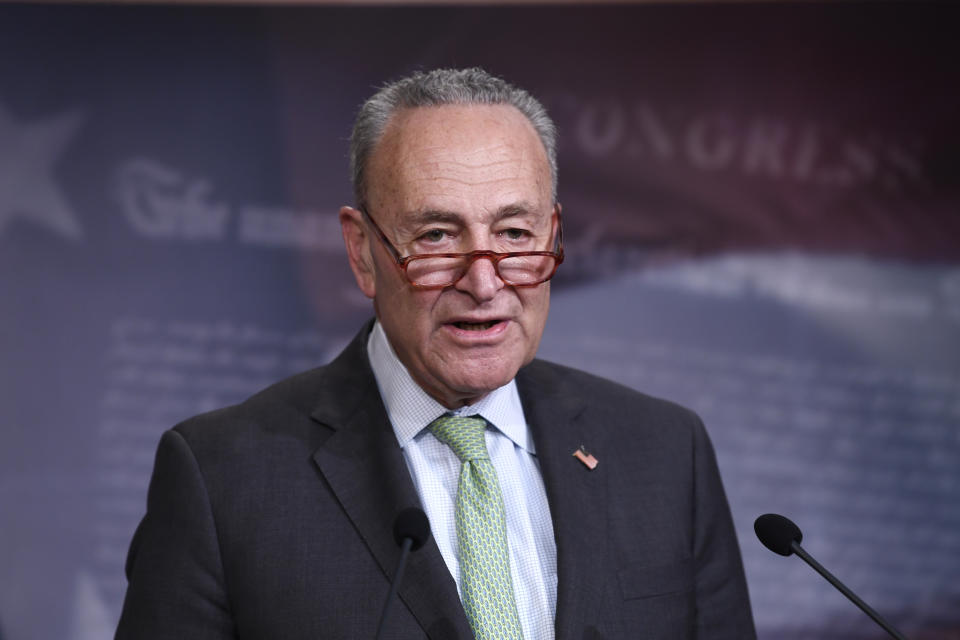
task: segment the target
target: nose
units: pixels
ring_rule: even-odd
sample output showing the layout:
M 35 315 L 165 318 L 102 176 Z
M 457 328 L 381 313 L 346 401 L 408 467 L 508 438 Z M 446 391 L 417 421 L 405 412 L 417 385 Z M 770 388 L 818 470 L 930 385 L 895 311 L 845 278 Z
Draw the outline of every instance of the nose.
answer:
M 478 258 L 471 263 L 462 278 L 455 284 L 455 288 L 471 296 L 479 303 L 493 299 L 496 295 L 505 285 L 497 274 L 491 258 Z

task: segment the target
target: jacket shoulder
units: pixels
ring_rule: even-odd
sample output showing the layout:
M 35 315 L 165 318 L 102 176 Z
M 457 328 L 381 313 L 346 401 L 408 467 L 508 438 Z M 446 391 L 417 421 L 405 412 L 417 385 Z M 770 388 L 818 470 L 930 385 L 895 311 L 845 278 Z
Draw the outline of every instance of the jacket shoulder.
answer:
M 324 366 L 305 371 L 276 382 L 250 396 L 241 402 L 201 413 L 191 417 L 177 425 L 178 430 L 201 428 L 207 428 L 220 422 L 234 422 L 240 419 L 255 419 L 259 416 L 272 415 L 277 411 L 303 413 L 308 414 L 312 407 L 311 398 L 315 401 L 317 388 L 324 383 Z
M 647 394 L 612 380 L 571 367 L 535 358 L 517 378 L 531 390 L 581 402 L 592 409 L 609 411 L 638 417 L 653 416 L 698 424 L 702 422 L 695 412 L 675 402 Z
M 347 415 L 368 398 L 371 388 L 377 388 L 365 352 L 365 338 L 369 328 L 365 327 L 343 351 L 331 362 L 276 382 L 239 403 L 197 415 L 173 427 L 191 443 L 206 441 L 222 441 L 247 436 L 263 437 L 279 434 L 318 438 L 317 421 L 312 418 L 322 407 L 326 415 Z

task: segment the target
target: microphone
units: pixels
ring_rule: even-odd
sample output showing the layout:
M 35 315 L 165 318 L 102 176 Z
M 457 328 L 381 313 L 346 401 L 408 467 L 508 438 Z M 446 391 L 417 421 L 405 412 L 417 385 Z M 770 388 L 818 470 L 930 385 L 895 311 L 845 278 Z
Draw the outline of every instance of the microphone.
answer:
M 430 538 L 430 527 L 428 519 L 422 509 L 415 507 L 410 507 L 400 512 L 394 522 L 393 530 L 394 538 L 401 551 L 392 584 L 382 611 L 376 634 L 376 640 L 380 640 L 385 629 L 390 610 L 395 599 L 397 590 L 402 578 L 409 552 L 419 550 Z
M 907 640 L 900 632 L 887 622 L 875 611 L 821 565 L 800 546 L 802 539 L 802 533 L 797 525 L 783 515 L 769 513 L 760 516 L 755 520 L 754 527 L 755 532 L 761 543 L 773 552 L 784 556 L 788 556 L 794 553 L 801 558 L 865 613 L 892 637 L 898 640 Z

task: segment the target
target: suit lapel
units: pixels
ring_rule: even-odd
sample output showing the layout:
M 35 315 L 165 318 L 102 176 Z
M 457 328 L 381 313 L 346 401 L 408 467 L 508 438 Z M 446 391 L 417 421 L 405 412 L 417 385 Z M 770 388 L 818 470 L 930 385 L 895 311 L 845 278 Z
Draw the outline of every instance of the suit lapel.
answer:
M 312 414 L 313 419 L 334 431 L 312 456 L 327 483 L 386 576 L 392 580 L 400 552 L 392 533 L 393 519 L 403 508 L 421 505 L 382 402 L 364 349 L 369 325 L 327 369 L 331 381 L 321 386 L 323 396 Z M 423 549 L 411 554 L 402 583 L 398 589 L 399 596 L 431 638 L 470 638 L 471 634 L 454 582 L 445 565 L 436 543 L 432 539 Z
M 591 447 L 603 445 L 590 439 L 590 426 L 584 419 L 585 404 L 573 390 L 565 388 L 556 371 L 535 361 L 519 373 L 517 381 L 526 419 L 532 431 L 552 517 L 557 548 L 558 587 L 557 593 L 556 639 L 564 640 L 583 637 L 584 631 L 596 623 L 603 586 L 600 578 L 605 575 L 606 550 L 607 482 L 602 463 L 594 470 L 590 470 L 572 455 L 581 444 L 593 452 Z

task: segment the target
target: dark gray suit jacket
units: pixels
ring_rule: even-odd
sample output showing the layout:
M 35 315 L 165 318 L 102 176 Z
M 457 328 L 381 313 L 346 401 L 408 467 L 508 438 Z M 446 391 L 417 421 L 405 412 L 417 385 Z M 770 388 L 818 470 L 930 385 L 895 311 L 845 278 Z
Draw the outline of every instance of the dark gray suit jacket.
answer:
M 389 422 L 366 356 L 367 327 L 333 363 L 280 382 L 241 404 L 192 418 L 164 434 L 159 446 L 145 516 L 132 541 L 127 566 L 129 586 L 116 638 L 187 639 L 255 638 L 285 640 L 373 638 L 399 553 L 390 529 L 397 512 L 420 503 Z M 558 556 L 557 638 L 746 639 L 755 637 L 739 551 L 712 449 L 700 420 L 688 410 L 566 367 L 535 360 L 516 376 L 521 399 L 533 435 L 553 519 Z M 453 581 L 433 540 L 410 558 L 391 617 L 390 639 L 467 639 L 472 637 Z M 582 444 L 599 459 L 593 472 L 571 455 Z

